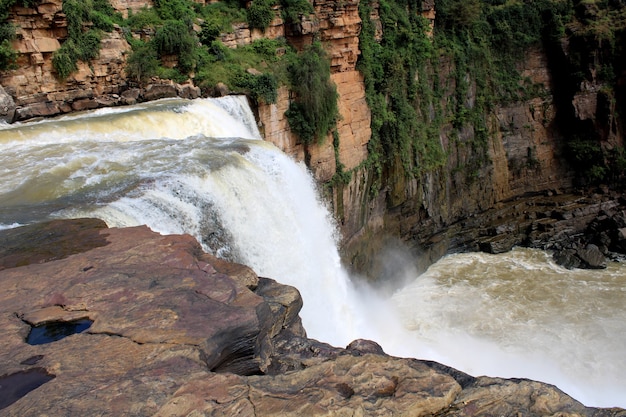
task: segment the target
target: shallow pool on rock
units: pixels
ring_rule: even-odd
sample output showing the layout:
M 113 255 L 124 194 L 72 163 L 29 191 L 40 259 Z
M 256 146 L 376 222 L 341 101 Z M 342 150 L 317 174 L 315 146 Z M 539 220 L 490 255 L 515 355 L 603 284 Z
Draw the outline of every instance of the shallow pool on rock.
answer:
M 68 321 L 58 321 L 46 323 L 38 326 L 33 326 L 26 340 L 27 343 L 31 345 L 39 345 L 54 342 L 62 339 L 73 334 L 84 332 L 86 330 L 92 325 L 93 321 L 88 319 L 78 319 L 80 320 Z

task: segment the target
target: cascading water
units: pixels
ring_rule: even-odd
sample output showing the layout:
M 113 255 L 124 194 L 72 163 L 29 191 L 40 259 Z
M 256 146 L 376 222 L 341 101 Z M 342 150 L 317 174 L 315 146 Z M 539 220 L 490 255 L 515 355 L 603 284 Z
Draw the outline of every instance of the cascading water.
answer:
M 334 224 L 305 168 L 262 140 L 244 97 L 228 97 L 220 99 L 166 100 L 131 107 L 107 109 L 45 121 L 3 127 L 0 132 L 0 227 L 10 227 L 50 218 L 88 216 L 102 218 L 112 227 L 144 224 L 161 233 L 191 233 L 208 251 L 251 266 L 257 273 L 297 287 L 304 297 L 302 319 L 309 336 L 341 347 L 356 338 L 376 339 L 388 353 L 438 360 L 476 375 L 527 377 L 554 383 L 590 406 L 626 406 L 626 347 L 626 269 L 617 265 L 593 275 L 563 270 L 548 262 L 543 253 L 519 251 L 496 257 L 480 254 L 459 255 L 446 258 L 387 300 L 365 287 L 355 288 L 341 265 L 337 249 Z

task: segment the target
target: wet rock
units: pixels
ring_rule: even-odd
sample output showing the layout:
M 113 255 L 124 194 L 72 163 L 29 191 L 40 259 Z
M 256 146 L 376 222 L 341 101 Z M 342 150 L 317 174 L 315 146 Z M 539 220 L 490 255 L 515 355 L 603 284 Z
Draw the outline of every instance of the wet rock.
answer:
M 87 251 L 96 247 L 107 245 L 106 234 L 96 234 L 93 230 L 104 229 L 108 226 L 102 221 L 97 219 L 77 219 L 71 222 L 55 220 L 26 227 L 22 227 L 0 231 L 0 270 L 15 267 L 61 259 L 74 254 Z
M 499 234 L 499 235 L 479 240 L 479 246 L 481 251 L 488 253 L 495 254 L 504 253 L 510 251 L 515 245 L 519 243 L 518 240 L 519 238 L 514 234 L 509 233 Z
M 0 121 L 5 121 L 3 122 L 9 123 L 13 122 L 15 116 L 16 106 L 12 96 L 8 94 L 2 86 L 0 86 Z
M 127 105 L 132 105 L 137 103 L 141 93 L 141 89 L 137 88 L 132 88 L 122 92 L 120 99 L 120 102 Z
M 25 371 L 21 371 L 8 375 L 0 376 L 0 410 L 4 409 L 28 394 L 30 392 L 53 379 L 56 376 L 49 374 L 46 370 L 39 368 L 33 368 Z
M 607 267 L 607 260 L 605 256 L 596 245 L 590 244 L 585 247 L 578 250 L 578 255 L 584 263 L 587 268 L 592 269 L 603 269 Z
M 576 250 L 572 249 L 563 249 L 565 250 L 558 251 L 553 254 L 553 258 L 556 263 L 568 269 L 572 269 L 580 267 L 581 263 L 580 258 L 575 254 L 577 254 Z

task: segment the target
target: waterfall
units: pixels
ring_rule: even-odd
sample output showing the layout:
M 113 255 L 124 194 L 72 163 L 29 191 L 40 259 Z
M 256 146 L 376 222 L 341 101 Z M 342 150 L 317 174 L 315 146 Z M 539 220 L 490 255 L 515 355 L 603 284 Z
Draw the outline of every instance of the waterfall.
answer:
M 189 233 L 195 237 L 209 253 L 251 266 L 256 273 L 299 288 L 303 298 L 302 322 L 310 337 L 342 347 L 358 337 L 378 341 L 389 354 L 437 360 L 475 375 L 526 377 L 553 383 L 591 406 L 625 406 L 626 313 L 623 308 L 626 297 L 626 271 L 617 266 L 603 275 L 574 275 L 551 264 L 545 254 L 520 251 L 494 257 L 483 254 L 461 255 L 445 258 L 420 277 L 410 276 L 409 285 L 386 299 L 364 285 L 355 285 L 341 264 L 337 247 L 337 230 L 308 170 L 262 139 L 245 97 L 194 100 L 170 99 L 129 107 L 105 109 L 53 119 L 0 127 L 0 229 L 52 218 L 95 217 L 105 220 L 110 227 L 145 225 L 162 234 Z

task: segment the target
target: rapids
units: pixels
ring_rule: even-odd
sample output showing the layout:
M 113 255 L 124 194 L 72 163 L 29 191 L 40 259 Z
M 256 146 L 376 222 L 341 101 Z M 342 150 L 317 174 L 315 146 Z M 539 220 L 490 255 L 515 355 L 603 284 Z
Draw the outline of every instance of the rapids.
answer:
M 145 225 L 162 234 L 188 233 L 196 237 L 205 250 L 252 267 L 259 274 L 299 288 L 305 302 L 301 315 L 309 336 L 342 347 L 357 337 L 376 340 L 390 354 L 437 360 L 474 375 L 526 377 L 554 384 L 589 406 L 626 406 L 626 266 L 614 264 L 606 271 L 567 271 L 553 264 L 544 252 L 518 249 L 504 255 L 468 254 L 447 256 L 417 278 L 407 264 L 408 284 L 387 299 L 349 277 L 339 259 L 335 224 L 307 170 L 262 139 L 245 98 L 229 97 L 218 99 L 181 100 L 169 99 L 130 107 L 105 109 L 47 120 L 0 127 L 0 229 L 52 218 L 99 217 L 111 227 Z

